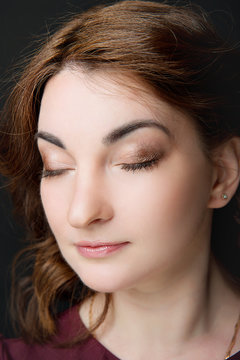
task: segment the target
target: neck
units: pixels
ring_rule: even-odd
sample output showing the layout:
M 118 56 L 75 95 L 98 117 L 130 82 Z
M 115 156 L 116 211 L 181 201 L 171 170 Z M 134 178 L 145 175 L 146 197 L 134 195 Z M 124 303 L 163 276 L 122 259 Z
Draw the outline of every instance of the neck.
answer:
M 239 297 L 233 293 L 224 280 L 215 262 L 211 259 L 210 265 L 205 267 L 207 271 L 197 271 L 197 265 L 191 272 L 187 272 L 188 276 L 179 275 L 170 283 L 157 287 L 152 291 L 144 286 L 116 292 L 112 296 L 112 304 L 104 326 L 98 330 L 97 336 L 102 343 L 111 350 L 109 344 L 113 344 L 113 350 L 122 358 L 128 359 L 124 352 L 124 343 L 128 354 L 131 344 L 140 350 L 138 354 L 129 356 L 130 359 L 143 359 L 142 354 L 147 354 L 149 348 L 155 348 L 156 357 L 163 356 L 176 359 L 188 359 L 187 353 L 190 351 L 189 359 L 193 352 L 199 351 L 199 358 L 204 359 L 202 348 L 208 347 L 208 359 L 211 348 L 217 359 L 222 357 L 227 349 L 232 336 L 234 327 L 239 311 Z M 219 349 L 218 358 L 215 353 L 215 348 Z M 96 298 L 95 310 L 97 307 L 98 299 Z M 183 357 L 178 355 L 184 353 Z M 114 339 L 118 339 L 117 344 Z M 122 334 L 121 340 L 119 334 Z
M 155 286 L 153 292 L 148 288 L 141 287 L 117 292 L 113 294 L 113 316 L 116 322 L 123 328 L 128 329 L 129 334 L 137 335 L 146 339 L 146 336 L 152 339 L 161 337 L 165 344 L 187 341 L 208 328 L 208 313 L 210 305 L 210 297 L 211 275 L 207 272 L 195 274 L 193 270 L 188 275 L 183 277 L 181 273 L 168 283 L 158 287 Z

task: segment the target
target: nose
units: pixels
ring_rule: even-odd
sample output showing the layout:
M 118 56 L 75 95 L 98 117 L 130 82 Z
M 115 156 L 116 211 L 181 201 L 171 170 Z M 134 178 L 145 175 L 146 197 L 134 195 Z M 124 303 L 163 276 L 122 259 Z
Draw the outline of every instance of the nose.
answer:
M 84 179 L 79 179 L 75 182 L 70 203 L 68 214 L 68 221 L 72 227 L 81 228 L 85 228 L 94 223 L 103 223 L 109 220 L 113 217 L 113 209 L 111 205 L 109 196 L 108 196 L 106 187 L 103 183 L 98 177 L 92 175 L 87 177 Z

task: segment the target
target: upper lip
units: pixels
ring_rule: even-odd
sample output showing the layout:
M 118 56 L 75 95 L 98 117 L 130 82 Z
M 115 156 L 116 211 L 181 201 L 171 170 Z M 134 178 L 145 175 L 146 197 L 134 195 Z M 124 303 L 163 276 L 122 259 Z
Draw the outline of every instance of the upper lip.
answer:
M 127 243 L 127 241 L 110 242 L 102 241 L 81 241 L 77 243 L 74 245 L 81 247 L 92 247 L 109 246 L 119 245 L 122 244 Z

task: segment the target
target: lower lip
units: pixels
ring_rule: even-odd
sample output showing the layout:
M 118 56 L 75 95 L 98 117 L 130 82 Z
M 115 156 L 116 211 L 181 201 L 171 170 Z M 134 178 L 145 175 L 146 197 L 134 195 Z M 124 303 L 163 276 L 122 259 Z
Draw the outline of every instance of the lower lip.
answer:
M 129 243 L 127 242 L 123 243 L 121 243 L 113 245 L 103 245 L 95 247 L 85 246 L 77 246 L 78 252 L 83 256 L 87 258 L 100 258 L 105 257 L 111 254 L 116 252 L 124 247 Z

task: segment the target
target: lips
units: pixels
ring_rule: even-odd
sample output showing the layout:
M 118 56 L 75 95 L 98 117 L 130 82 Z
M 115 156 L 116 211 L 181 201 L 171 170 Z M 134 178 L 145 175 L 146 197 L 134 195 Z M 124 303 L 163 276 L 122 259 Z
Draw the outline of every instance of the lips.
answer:
M 108 256 L 120 250 L 125 247 L 130 243 L 128 242 L 121 242 L 115 243 L 103 242 L 99 242 L 83 241 L 76 244 L 77 249 L 79 253 L 83 256 L 87 258 L 100 258 Z

